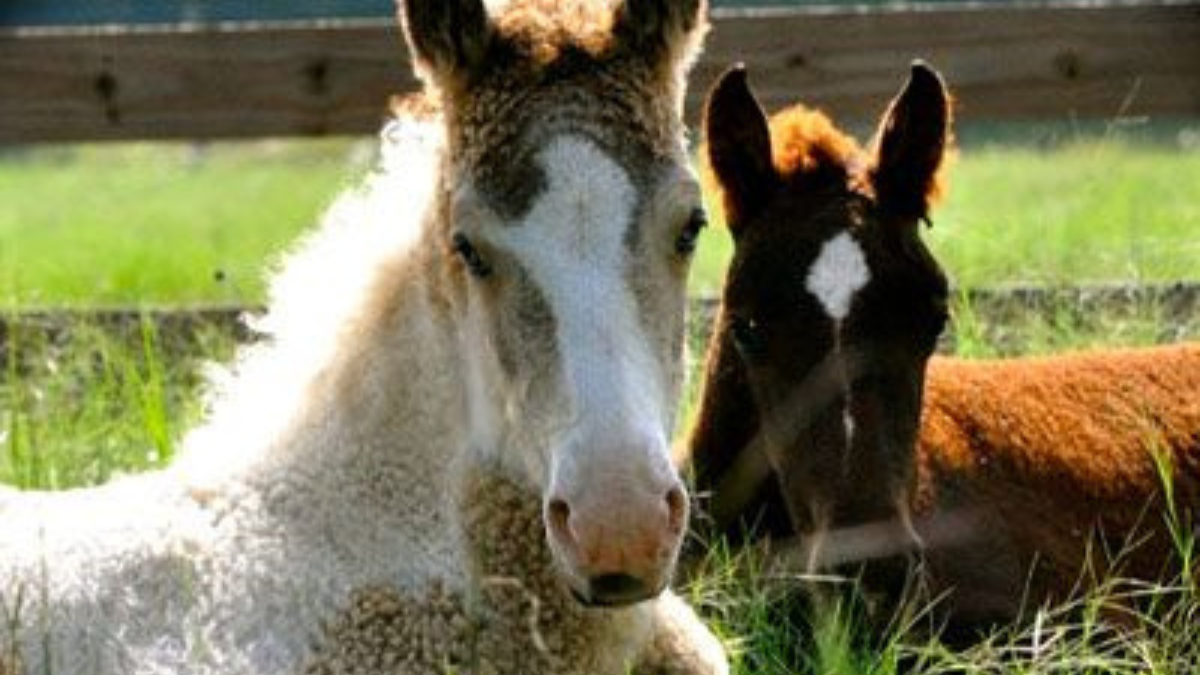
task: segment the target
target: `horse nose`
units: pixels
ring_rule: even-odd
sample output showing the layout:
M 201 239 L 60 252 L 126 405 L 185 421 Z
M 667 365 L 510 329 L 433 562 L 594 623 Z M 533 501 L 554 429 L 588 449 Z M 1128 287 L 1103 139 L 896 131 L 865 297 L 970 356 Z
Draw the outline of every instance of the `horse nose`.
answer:
M 588 598 L 593 605 L 610 606 L 627 604 L 645 599 L 651 595 L 650 591 L 643 580 L 627 574 L 615 573 L 617 574 L 603 574 L 590 579 Z
M 657 595 L 669 581 L 686 526 L 688 511 L 687 493 L 677 479 L 668 490 L 639 499 L 635 493 L 614 494 L 608 499 L 573 504 L 562 498 L 550 499 L 546 511 L 547 530 L 556 548 L 563 553 L 574 578 L 580 581 L 572 587 L 577 597 L 586 604 L 610 606 L 630 604 Z

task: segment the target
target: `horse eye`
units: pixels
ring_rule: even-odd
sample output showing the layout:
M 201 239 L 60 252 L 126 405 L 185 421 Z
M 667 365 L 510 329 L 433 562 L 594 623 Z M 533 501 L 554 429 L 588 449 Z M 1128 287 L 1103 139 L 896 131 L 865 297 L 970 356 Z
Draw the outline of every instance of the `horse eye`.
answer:
M 707 217 L 705 211 L 700 208 L 696 208 L 691 214 L 688 221 L 682 230 L 676 242 L 675 247 L 677 253 L 686 256 L 691 254 L 695 251 L 700 233 L 707 224 Z
M 735 318 L 730 321 L 729 330 L 735 345 L 742 354 L 748 358 L 760 355 L 764 349 L 765 345 L 760 325 L 752 319 Z
M 452 238 L 451 249 L 465 264 L 472 275 L 478 278 L 484 278 L 492 274 L 492 269 L 482 257 L 464 234 L 460 233 L 455 233 Z

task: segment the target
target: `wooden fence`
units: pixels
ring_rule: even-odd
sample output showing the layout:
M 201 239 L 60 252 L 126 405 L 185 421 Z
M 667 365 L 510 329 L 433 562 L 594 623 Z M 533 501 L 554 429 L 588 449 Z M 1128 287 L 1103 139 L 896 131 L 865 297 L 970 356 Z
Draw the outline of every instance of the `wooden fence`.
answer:
M 1157 326 L 1152 334 L 1139 334 L 1139 339 L 1160 344 L 1200 339 L 1200 284 L 1192 282 L 1153 285 L 1105 285 L 1070 287 L 1012 287 L 968 290 L 955 297 L 969 311 L 970 320 L 961 316 L 942 336 L 938 347 L 942 353 L 956 353 L 959 337 L 955 332 L 966 326 L 991 347 L 1005 354 L 1028 353 L 1036 336 L 1027 335 L 1029 326 L 1061 326 L 1068 331 L 1094 333 L 1122 324 L 1143 325 L 1148 318 Z M 9 362 L 8 345 L 69 345 L 76 330 L 102 328 L 108 335 L 125 337 L 131 344 L 140 344 L 145 326 L 153 326 L 159 345 L 173 354 L 197 350 L 196 339 L 212 329 L 243 343 L 257 339 L 245 320 L 262 308 L 228 307 L 196 307 L 188 308 L 128 309 L 33 310 L 0 313 L 0 363 Z M 708 342 L 718 301 L 709 297 L 691 299 L 689 334 L 696 349 Z
M 874 116 L 899 85 L 912 58 L 925 58 L 943 71 L 958 95 L 962 118 L 998 120 L 1148 116 L 1200 116 L 1200 1 L 1051 5 L 999 4 L 807 9 L 791 7 L 714 10 L 714 29 L 693 80 L 688 113 L 694 116 L 705 89 L 728 64 L 743 60 L 769 108 L 802 98 L 846 119 Z M 389 20 L 324 21 L 88 27 L 0 27 L 0 142 L 283 136 L 366 133 L 379 128 L 388 95 L 415 87 L 399 33 Z

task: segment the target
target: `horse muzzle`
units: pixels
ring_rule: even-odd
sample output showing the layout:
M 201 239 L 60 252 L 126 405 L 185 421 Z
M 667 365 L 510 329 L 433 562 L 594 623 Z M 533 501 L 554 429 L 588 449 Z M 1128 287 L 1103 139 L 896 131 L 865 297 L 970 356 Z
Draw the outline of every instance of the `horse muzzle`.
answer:
M 602 495 L 600 500 L 553 498 L 546 503 L 545 520 L 549 542 L 573 595 L 584 605 L 602 607 L 624 606 L 652 598 L 662 592 L 670 582 L 686 528 L 688 513 L 688 495 L 676 476 L 669 485 L 650 490 L 633 490 L 625 486 Z

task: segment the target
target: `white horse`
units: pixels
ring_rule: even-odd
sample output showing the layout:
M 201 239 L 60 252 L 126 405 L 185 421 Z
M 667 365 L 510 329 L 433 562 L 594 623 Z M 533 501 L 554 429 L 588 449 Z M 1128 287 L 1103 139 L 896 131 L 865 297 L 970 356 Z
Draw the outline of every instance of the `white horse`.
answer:
M 274 281 L 262 345 L 249 349 L 216 385 L 208 422 L 188 436 L 180 461 L 167 470 L 68 493 L 0 493 L 0 673 L 521 673 L 611 675 L 628 672 L 722 673 L 728 670 L 721 646 L 682 602 L 667 590 L 687 520 L 688 500 L 667 448 L 680 384 L 687 262 L 702 220 L 698 187 L 687 163 L 680 118 L 684 79 L 706 25 L 702 0 L 628 0 L 616 7 L 516 0 L 494 17 L 476 0 L 409 0 L 400 10 L 414 62 L 439 110 L 429 119 L 400 119 L 387 129 L 383 168 L 363 189 L 343 197 Z

